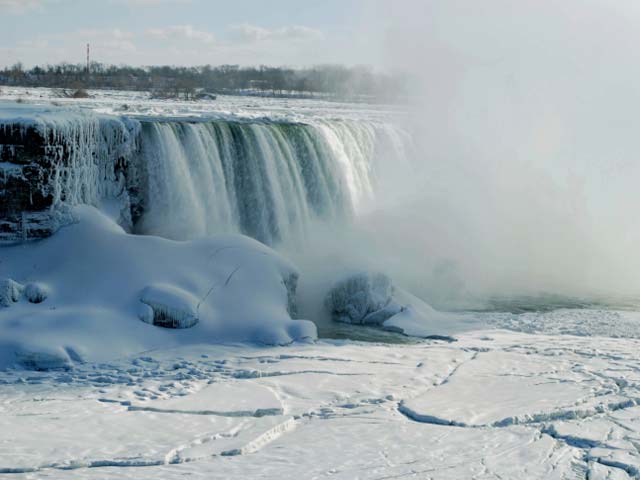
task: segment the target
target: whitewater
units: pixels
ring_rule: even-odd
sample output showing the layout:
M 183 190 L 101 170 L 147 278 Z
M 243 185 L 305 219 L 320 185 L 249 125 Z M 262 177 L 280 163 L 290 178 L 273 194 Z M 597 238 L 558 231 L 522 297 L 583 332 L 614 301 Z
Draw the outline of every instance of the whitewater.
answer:
M 640 368 L 636 354 L 640 337 L 640 309 L 634 297 L 590 292 L 494 290 L 468 280 L 453 255 L 472 233 L 459 230 L 431 245 L 448 206 L 421 201 L 437 185 L 438 167 L 425 175 L 408 113 L 401 107 L 306 100 L 222 96 L 211 102 L 154 101 L 137 92 L 91 91 L 89 100 L 60 99 L 49 89 L 3 88 L 0 103 L 0 131 L 15 127 L 24 138 L 33 127 L 47 141 L 44 150 L 52 171 L 31 193 L 51 201 L 46 208 L 23 213 L 18 230 L 3 233 L 0 260 L 0 475 L 12 478 L 200 478 L 481 478 L 640 478 L 639 442 Z M 0 165 L 0 187 L 25 172 L 11 151 Z

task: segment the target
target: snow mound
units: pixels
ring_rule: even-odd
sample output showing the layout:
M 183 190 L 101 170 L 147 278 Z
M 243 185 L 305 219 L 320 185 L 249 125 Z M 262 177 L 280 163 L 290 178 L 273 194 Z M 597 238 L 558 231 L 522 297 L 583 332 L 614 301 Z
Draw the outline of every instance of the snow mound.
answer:
M 46 285 L 39 283 L 29 283 L 24 289 L 24 295 L 27 300 L 31 303 L 37 304 L 45 301 L 49 295 L 48 288 Z
M 248 342 L 266 344 L 286 344 L 296 341 L 314 340 L 317 336 L 315 325 L 310 321 L 292 319 L 289 311 L 295 311 L 295 283 L 298 273 L 292 264 L 261 243 L 241 235 L 218 236 L 196 241 L 178 242 L 156 237 L 129 235 L 112 220 L 92 207 L 80 206 L 73 210 L 78 222 L 64 227 L 51 237 L 42 241 L 0 248 L 0 261 L 4 274 L 13 279 L 0 282 L 0 302 L 12 308 L 0 308 L 0 369 L 15 364 L 38 369 L 65 367 L 79 361 L 101 361 L 150 349 L 204 343 Z M 29 301 L 19 301 L 24 294 Z M 34 277 L 39 283 L 29 283 Z
M 146 287 L 141 294 L 141 302 L 149 306 L 151 311 L 151 315 L 146 311 L 142 320 L 153 325 L 169 328 L 188 328 L 198 324 L 198 299 L 190 293 L 171 285 L 160 284 Z
M 337 282 L 331 289 L 325 299 L 325 305 L 334 321 L 359 325 L 376 326 L 410 336 L 423 337 L 445 337 L 454 331 L 461 330 L 460 318 L 454 315 L 437 311 L 420 299 L 397 287 L 387 275 L 380 273 L 361 272 L 349 276 Z

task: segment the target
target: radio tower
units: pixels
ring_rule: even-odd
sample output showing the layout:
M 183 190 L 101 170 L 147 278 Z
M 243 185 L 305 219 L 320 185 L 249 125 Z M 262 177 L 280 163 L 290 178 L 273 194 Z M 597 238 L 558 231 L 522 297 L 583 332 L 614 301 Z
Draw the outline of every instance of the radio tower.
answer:
M 90 47 L 89 43 L 87 43 L 86 48 L 86 70 L 87 76 L 89 75 L 90 71 Z

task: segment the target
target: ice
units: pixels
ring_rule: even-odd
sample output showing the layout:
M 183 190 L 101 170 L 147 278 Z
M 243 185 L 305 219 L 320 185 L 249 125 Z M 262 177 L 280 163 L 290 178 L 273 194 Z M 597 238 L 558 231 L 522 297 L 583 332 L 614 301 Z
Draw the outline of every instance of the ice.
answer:
M 140 298 L 141 302 L 149 306 L 152 311 L 150 317 L 147 313 L 142 321 L 159 326 L 169 328 L 188 328 L 198 324 L 198 311 L 199 301 L 195 296 L 181 289 L 171 285 L 162 284 L 145 287 Z
M 5 307 L 10 307 L 13 303 L 18 302 L 24 290 L 24 286 L 18 283 L 11 279 L 4 279 L 0 281 L 0 306 Z
M 391 280 L 388 276 L 378 273 L 358 273 L 336 283 L 328 293 L 324 304 L 331 314 L 334 321 L 356 324 L 381 324 L 391 316 L 400 311 L 400 305 L 391 304 L 394 290 Z
M 63 209 L 64 205 L 86 204 L 97 205 L 107 198 L 115 200 L 122 206 L 128 207 L 129 198 L 123 190 L 123 180 L 116 167 L 117 162 L 128 161 L 136 148 L 140 125 L 137 121 L 123 117 L 102 115 L 89 110 L 70 107 L 64 108 L 51 105 L 37 105 L 0 101 L 0 128 L 11 131 L 17 128 L 23 137 L 28 128 L 34 128 L 43 139 L 44 154 L 52 164 L 47 180 L 38 185 L 44 195 L 53 197 L 52 214 L 54 218 L 66 217 L 67 212 Z M 62 218 L 61 225 L 68 222 L 69 218 Z
M 640 436 L 637 401 L 640 396 L 640 366 L 637 340 L 534 335 L 494 330 L 460 334 L 456 343 L 426 342 L 405 345 L 373 344 L 337 341 L 266 348 L 249 345 L 183 345 L 125 357 L 107 362 L 86 362 L 66 371 L 27 372 L 6 370 L 0 373 L 0 471 L 17 473 L 15 478 L 142 478 L 212 477 L 225 479 L 311 477 L 342 479 L 400 477 L 447 479 L 472 478 L 637 478 L 640 465 L 636 449 Z M 407 415 L 406 406 L 423 417 Z M 451 421 L 432 422 L 429 416 Z
M 144 403 L 136 402 L 129 406 L 129 410 L 143 410 L 161 413 L 186 413 L 204 415 L 210 415 L 234 417 L 258 417 L 283 414 L 283 406 L 273 391 L 252 381 L 245 381 L 241 382 L 213 383 L 190 395 L 182 397 L 176 397 Z
M 452 333 L 464 329 L 464 319 L 457 315 L 438 312 L 420 299 L 397 287 L 387 275 L 380 273 L 362 272 L 350 275 L 336 283 L 330 290 L 325 299 L 325 307 L 330 313 L 333 320 L 339 322 L 360 325 L 380 326 L 385 329 L 416 337 L 447 337 Z
M 553 418 L 571 417 L 598 384 L 573 373 L 570 364 L 558 361 L 551 367 L 548 360 L 531 355 L 526 358 L 526 362 L 520 362 L 521 356 L 502 352 L 476 352 L 464 362 L 457 365 L 451 376 L 438 388 L 402 402 L 401 411 L 414 420 L 438 424 L 466 426 L 502 425 L 542 421 Z

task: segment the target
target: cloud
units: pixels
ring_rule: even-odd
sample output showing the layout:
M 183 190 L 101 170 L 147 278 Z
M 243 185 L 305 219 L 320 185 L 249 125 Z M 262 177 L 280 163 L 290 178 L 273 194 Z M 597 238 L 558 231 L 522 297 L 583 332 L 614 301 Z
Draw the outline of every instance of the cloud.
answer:
M 134 34 L 117 28 L 111 29 L 83 29 L 47 37 L 41 37 L 41 39 L 63 46 L 71 47 L 76 46 L 83 52 L 85 43 L 90 43 L 93 51 L 111 55 L 117 52 L 132 52 L 136 51 L 136 47 L 133 42 L 134 38 Z
M 27 12 L 41 7 L 43 3 L 43 0 L 0 0 L 0 14 L 4 13 L 13 14 L 23 14 Z
M 157 39 L 164 40 L 191 40 L 206 44 L 211 44 L 215 42 L 215 37 L 213 33 L 197 29 L 190 25 L 175 25 L 173 26 L 158 28 L 153 28 L 146 30 L 146 34 Z
M 143 7 L 165 5 L 173 5 L 171 4 L 183 5 L 192 3 L 192 0 L 111 0 L 111 2 L 116 3 L 123 4 L 129 7 Z
M 291 41 L 295 41 L 318 40 L 324 38 L 323 33 L 319 30 L 304 26 L 291 26 L 274 29 L 269 29 L 247 23 L 231 26 L 230 30 L 236 40 L 247 42 L 258 42 L 286 40 Z

